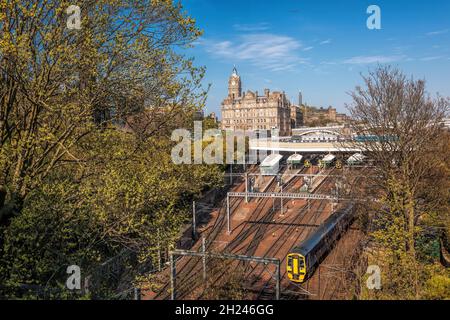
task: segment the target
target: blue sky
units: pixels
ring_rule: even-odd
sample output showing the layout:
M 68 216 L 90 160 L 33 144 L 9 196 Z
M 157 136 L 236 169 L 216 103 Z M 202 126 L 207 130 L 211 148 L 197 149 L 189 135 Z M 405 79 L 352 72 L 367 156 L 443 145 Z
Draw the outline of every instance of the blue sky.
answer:
M 207 103 L 207 112 L 216 112 L 220 117 L 220 103 L 227 94 L 227 80 L 235 63 L 243 81 L 243 89 L 262 92 L 265 87 L 274 90 L 284 90 L 293 102 L 297 101 L 298 90 L 302 90 L 305 103 L 325 107 L 332 105 L 340 111 L 345 111 L 345 104 L 351 101 L 347 93 L 361 82 L 361 72 L 365 73 L 379 63 L 388 63 L 399 67 L 407 74 L 426 79 L 429 92 L 450 96 L 450 0 L 419 1 L 415 0 L 344 0 L 340 1 L 322 0 L 318 1 L 306 0 L 183 0 L 183 6 L 196 21 L 199 27 L 204 30 L 204 35 L 187 54 L 195 57 L 196 65 L 204 65 L 207 69 L 205 84 L 212 84 Z M 381 9 L 381 30 L 369 30 L 366 25 L 368 5 L 377 4 Z

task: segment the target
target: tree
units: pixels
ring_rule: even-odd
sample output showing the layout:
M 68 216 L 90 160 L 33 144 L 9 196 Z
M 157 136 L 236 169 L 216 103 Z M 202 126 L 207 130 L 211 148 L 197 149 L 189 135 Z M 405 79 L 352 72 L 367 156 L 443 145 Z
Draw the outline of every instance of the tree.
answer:
M 407 254 L 415 276 L 413 286 L 416 297 L 419 293 L 416 246 L 416 242 L 424 217 L 436 210 L 437 198 L 432 196 L 434 190 L 440 190 L 444 185 L 431 185 L 427 175 L 435 168 L 442 166 L 442 150 L 437 146 L 444 138 L 441 122 L 449 105 L 449 100 L 441 97 L 431 98 L 426 91 L 424 80 L 408 79 L 400 70 L 387 66 L 381 66 L 364 78 L 365 87 L 358 87 L 351 94 L 354 102 L 348 107 L 353 120 L 352 129 L 361 138 L 354 142 L 354 146 L 363 149 L 374 160 L 375 166 L 370 183 L 366 190 L 371 190 L 371 196 L 382 200 L 371 205 L 372 218 L 376 227 L 375 237 L 384 249 L 389 249 L 399 258 L 403 252 Z
M 132 286 L 136 278 L 154 268 L 158 253 L 174 243 L 190 211 L 191 201 L 205 190 L 223 182 L 219 166 L 177 166 L 171 160 L 170 132 L 175 128 L 191 126 L 192 113 L 202 108 L 206 92 L 200 85 L 205 69 L 195 67 L 192 60 L 179 53 L 202 33 L 180 5 L 168 0 L 135 1 L 119 0 L 85 1 L 81 3 L 81 30 L 66 29 L 68 1 L 0 1 L 0 283 L 0 295 L 10 297 L 36 297 L 36 292 L 22 292 L 23 287 L 37 286 L 54 297 L 68 297 L 64 287 L 67 264 L 78 264 L 85 276 L 99 274 L 98 269 L 114 265 L 114 276 L 92 279 L 91 298 L 117 297 L 118 293 Z
M 67 29 L 65 11 L 71 3 L 67 1 L 42 1 L 34 2 L 15 0 L 0 2 L 0 13 L 0 184 L 8 193 L 2 216 L 3 220 L 19 212 L 28 193 L 39 185 L 54 168 L 68 161 L 81 162 L 80 157 L 71 151 L 86 136 L 102 125 L 112 121 L 111 114 L 123 121 L 128 115 L 141 111 L 146 106 L 159 115 L 164 114 L 164 121 L 158 121 L 157 117 L 153 117 L 157 125 L 153 126 L 153 133 L 159 130 L 179 113 L 180 106 L 187 108 L 196 104 L 198 96 L 192 93 L 198 86 L 203 71 L 193 67 L 192 61 L 174 52 L 174 46 L 187 46 L 202 33 L 195 26 L 194 20 L 184 14 L 180 5 L 175 5 L 170 1 L 84 1 L 81 6 L 82 18 L 80 31 Z

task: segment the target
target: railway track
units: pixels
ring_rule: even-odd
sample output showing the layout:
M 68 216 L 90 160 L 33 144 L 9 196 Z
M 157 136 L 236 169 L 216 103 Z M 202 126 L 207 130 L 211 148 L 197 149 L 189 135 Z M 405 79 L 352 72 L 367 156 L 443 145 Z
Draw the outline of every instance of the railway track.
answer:
M 224 251 L 229 252 L 239 252 L 239 248 L 237 246 L 259 229 L 258 228 L 252 227 L 244 230 L 236 237 L 225 247 Z M 265 198 L 263 199 L 258 199 L 258 204 L 255 210 L 260 221 L 267 219 L 267 214 L 264 215 L 266 207 L 270 200 L 271 199 Z M 221 223 L 215 222 L 215 226 L 213 232 L 215 229 L 214 235 L 208 235 L 208 242 L 212 245 L 211 239 L 215 239 L 216 237 L 224 227 L 225 215 L 226 214 L 222 214 Z M 194 269 L 200 265 L 195 259 L 189 259 L 194 262 L 189 270 L 189 274 L 183 273 L 177 273 L 180 277 L 185 278 L 190 278 L 190 276 L 194 276 Z M 275 184 L 274 180 L 270 185 L 268 189 L 270 191 L 274 191 L 276 182 Z M 240 198 L 237 205 L 232 207 L 232 210 L 236 209 L 244 199 Z M 183 287 L 177 290 L 180 297 L 183 295 Z M 193 284 L 191 281 L 190 286 L 191 291 L 193 285 L 199 285 L 199 283 Z M 221 274 L 214 282 L 219 281 L 222 276 Z M 211 248 L 207 247 L 208 251 Z
M 281 265 L 284 265 L 286 256 L 285 252 L 288 252 L 292 247 L 299 243 L 302 238 L 305 239 L 314 228 L 310 228 L 308 232 L 306 228 L 300 230 L 298 233 L 295 228 L 294 230 L 298 234 L 295 237 L 294 241 L 289 242 L 287 241 L 291 236 L 293 232 L 291 227 L 283 233 L 283 235 L 276 240 L 268 249 L 263 256 L 276 256 L 279 252 L 283 252 L 282 253 Z M 315 214 L 307 216 L 307 211 L 308 209 L 306 205 L 302 208 L 300 212 L 294 216 L 294 220 L 289 223 L 295 224 L 300 223 L 305 224 L 304 218 L 307 218 L 306 224 L 313 225 L 317 224 L 319 218 L 326 208 L 327 202 L 322 200 L 319 204 L 318 208 L 312 208 Z M 274 288 L 268 287 L 268 283 L 274 283 L 269 278 L 265 283 L 260 293 L 258 294 L 257 299 L 263 299 L 268 295 L 264 292 L 268 289 L 272 292 L 274 292 Z M 262 269 L 256 278 L 261 278 L 262 273 L 266 270 Z M 285 277 L 285 272 L 280 275 L 283 280 Z M 318 188 L 317 190 L 320 191 L 320 187 L 325 183 L 323 182 Z M 283 247 L 286 249 L 283 251 Z
M 292 245 L 299 242 L 305 236 L 306 229 L 302 229 L 298 231 L 294 241 L 290 243 L 286 244 L 288 239 L 292 236 L 292 233 L 297 231 L 289 230 L 293 228 L 288 228 L 283 234 L 282 236 L 277 238 L 273 244 L 269 247 L 265 253 L 265 256 L 277 256 L 278 252 L 283 252 L 283 247 L 286 247 L 285 251 L 288 251 Z M 314 224 L 317 219 L 317 215 L 306 215 L 307 208 L 305 206 L 298 216 L 299 222 L 305 222 L 303 221 L 306 217 L 307 219 L 306 223 L 310 224 Z M 272 287 L 269 286 L 269 284 L 273 284 L 273 279 L 269 279 L 263 284 L 262 288 L 257 297 L 257 299 L 264 299 L 264 296 L 267 296 L 266 292 L 268 288 L 270 292 L 274 291 Z M 261 270 L 254 276 L 256 279 L 260 279 L 265 271 L 265 268 L 259 268 L 263 270 Z M 322 212 L 325 207 L 322 200 L 322 202 L 316 210 Z M 285 260 L 285 256 L 283 253 L 283 258 L 279 260 L 282 266 Z M 256 272 L 257 266 L 255 266 L 251 272 Z M 285 273 L 281 273 L 280 275 L 283 280 Z M 293 223 L 298 222 L 294 220 Z M 256 283 L 252 284 L 256 286 Z
M 261 282 L 261 275 L 267 270 L 262 265 L 258 264 L 253 266 L 251 263 L 247 265 L 245 279 L 253 278 L 255 280 L 249 283 L 250 287 L 254 288 L 257 287 L 261 288 L 256 295 L 257 299 L 274 298 L 274 290 L 267 289 L 267 284 L 274 281 L 270 279 Z M 273 244 L 266 250 L 264 256 L 268 256 L 272 257 L 276 256 L 283 247 L 287 245 L 285 249 L 286 253 L 292 246 L 292 242 L 288 243 L 284 240 L 287 240 L 297 228 L 289 228 L 288 232 L 284 232 L 282 236 L 277 238 Z M 306 223 L 317 223 L 317 220 L 320 215 L 315 214 L 308 216 L 306 213 L 308 209 L 306 205 L 302 207 L 301 211 L 294 216 L 294 221 L 289 217 L 284 217 L 280 222 L 290 223 L 305 222 L 304 219 L 307 219 Z M 247 255 L 251 255 L 250 249 L 252 249 L 255 242 L 259 244 L 262 237 L 255 236 L 245 252 Z M 313 204 L 312 210 L 323 212 L 327 204 L 322 201 L 316 209 Z M 306 231 L 307 230 L 303 229 L 297 235 L 293 242 L 297 244 Z M 283 228 L 280 226 L 269 226 L 270 232 Z M 222 275 L 217 275 L 215 278 L 215 282 L 221 281 Z M 258 274 L 256 271 L 257 267 L 261 269 Z M 226 266 L 227 268 L 231 267 L 232 263 Z M 259 281 L 261 285 L 257 285 Z M 285 256 L 283 253 L 283 260 Z M 234 241 L 238 240 L 237 237 Z M 261 228 L 257 229 L 261 231 Z
M 336 293 L 340 287 L 337 282 L 345 281 L 345 277 L 352 271 L 345 269 L 345 264 L 341 269 L 336 263 L 338 258 L 343 258 L 343 256 L 351 252 L 350 256 L 348 258 L 352 261 L 359 255 L 359 251 L 354 249 L 356 248 L 351 243 L 352 239 L 351 239 L 353 231 L 351 227 L 335 244 L 334 247 L 322 263 L 320 264 L 327 269 L 327 272 L 320 277 L 320 285 L 317 283 L 319 280 L 316 274 L 309 281 L 320 290 L 318 297 L 320 299 L 333 299 Z M 362 168 L 358 176 L 355 177 L 354 180 L 349 182 L 351 185 L 355 185 L 361 178 L 364 174 L 367 168 Z M 350 249 L 346 248 L 349 244 L 352 248 Z M 339 277 L 335 275 L 339 273 Z M 345 245 L 345 248 L 341 247 Z
M 250 256 L 254 255 L 265 235 L 272 232 L 276 233 L 282 229 L 286 223 L 293 224 L 316 224 L 318 219 L 322 214 L 325 208 L 327 202 L 322 201 L 316 209 L 314 203 L 310 210 L 318 211 L 319 214 L 307 215 L 306 203 L 294 217 L 286 216 L 273 225 L 272 222 L 277 212 L 273 210 L 269 204 L 270 198 L 264 198 L 262 199 L 257 199 L 257 205 L 252 216 L 256 218 L 256 221 L 248 227 L 242 229 L 238 235 L 226 245 L 224 252 L 244 254 Z M 202 280 L 197 275 L 201 273 L 202 265 L 199 259 L 191 258 L 186 259 L 180 259 L 177 264 L 177 294 L 180 299 L 193 292 L 194 288 L 198 288 L 202 286 Z M 306 232 L 309 234 L 312 230 L 307 231 L 305 228 L 298 232 L 298 227 L 292 227 L 275 240 L 262 256 L 266 256 L 274 257 L 284 248 L 286 252 L 304 236 Z M 213 251 L 215 242 L 221 234 L 225 227 L 226 217 L 226 208 L 222 200 L 222 205 L 212 226 L 202 232 L 207 234 L 207 243 L 206 250 Z M 256 279 L 253 285 L 256 285 L 265 269 L 264 267 L 258 273 L 257 268 L 259 267 L 248 264 L 245 269 L 246 278 L 249 279 L 251 275 Z M 268 285 L 270 278 L 261 283 L 258 287 L 262 288 L 257 294 L 257 298 L 262 299 L 268 296 Z M 299 181 L 303 177 L 296 177 L 286 184 L 283 191 L 290 191 Z M 244 198 L 230 199 L 231 210 L 233 211 L 240 207 Z M 157 296 L 157 298 L 167 298 L 171 295 L 168 291 L 168 282 Z M 207 275 L 214 278 L 213 282 L 218 283 L 223 280 L 223 274 L 216 275 Z M 287 241 L 294 231 L 298 233 L 295 238 L 294 243 Z M 317 187 L 316 192 L 329 183 L 326 179 Z M 276 183 L 274 180 L 269 186 L 268 191 L 274 191 Z M 236 262 L 224 262 L 223 266 L 227 268 L 237 263 Z M 241 183 L 237 189 L 245 188 L 245 184 Z M 281 258 L 283 264 L 285 257 L 284 253 Z M 326 173 L 331 174 L 332 170 Z M 198 242 L 194 247 L 198 247 Z
M 257 226 L 251 225 L 250 227 L 244 229 L 225 247 L 224 251 L 232 253 L 237 253 L 242 254 L 249 255 L 249 251 L 255 245 L 259 244 L 258 239 L 260 238 L 258 235 L 253 237 L 248 245 L 244 245 L 244 247 L 240 248 L 240 245 L 244 243 L 248 239 L 256 232 L 257 233 L 261 228 Z M 267 210 L 268 204 L 270 200 L 268 197 L 263 199 L 259 199 L 257 207 L 254 212 L 257 212 L 257 220 L 261 222 L 266 221 L 266 222 L 271 221 L 270 217 L 267 212 L 272 210 Z M 210 275 L 210 277 L 213 277 L 213 283 L 218 283 L 224 279 L 224 273 L 214 275 Z M 224 261 L 222 264 L 224 268 L 231 268 L 235 264 L 239 263 L 235 261 Z M 275 181 L 270 185 L 269 190 L 273 191 L 275 185 Z M 242 253 L 243 249 L 245 251 Z
M 244 242 L 244 240 L 251 236 L 254 232 L 255 235 L 245 250 L 243 254 L 247 255 L 252 256 L 258 245 L 265 233 L 267 228 L 267 224 L 273 221 L 274 216 L 276 215 L 276 211 L 272 210 L 272 208 L 265 212 L 266 207 L 270 200 L 270 198 L 263 198 L 256 201 L 259 201 L 257 208 L 255 210 L 258 224 L 254 224 L 242 231 L 241 232 L 226 249 L 231 252 L 240 252 L 236 246 Z M 276 183 L 274 181 L 268 188 L 267 192 L 271 192 L 274 191 Z M 297 177 L 290 182 L 298 181 Z M 261 218 L 261 214 L 263 214 Z
M 191 277 L 195 277 L 198 273 L 196 269 L 201 265 L 197 259 L 186 259 L 187 261 L 185 265 L 179 269 L 177 266 L 177 280 L 178 278 L 177 291 L 178 295 L 181 297 L 187 292 L 191 291 L 193 283 L 189 281 Z M 221 209 L 217 218 L 208 236 L 208 242 L 206 246 L 206 251 L 211 251 L 211 248 L 222 230 L 225 226 L 226 209 Z M 230 204 L 230 208 L 233 210 L 240 206 L 243 200 L 244 199 L 238 198 Z
M 271 198 L 261 199 L 261 200 L 257 208 L 257 216 L 258 218 L 255 224 L 245 229 L 236 237 L 233 240 L 226 249 L 231 252 L 242 253 L 250 256 L 254 255 L 259 245 L 266 234 L 273 231 L 275 232 L 284 227 L 279 224 L 302 222 L 306 215 L 307 208 L 306 205 L 301 209 L 301 212 L 295 214 L 293 222 L 291 217 L 285 217 L 280 220 L 277 225 L 270 225 L 276 213 L 272 209 L 267 210 L 267 204 Z M 280 237 L 278 237 L 275 241 L 262 256 L 276 256 L 277 253 L 286 243 L 287 238 L 292 234 L 289 233 L 285 233 Z M 258 266 L 252 266 L 248 264 L 245 270 L 247 280 Z M 294 179 L 284 187 L 289 190 L 294 187 L 301 177 L 299 177 Z M 307 223 L 316 223 L 319 215 L 308 216 Z M 294 243 L 298 242 L 298 239 L 304 234 L 305 230 L 303 229 L 297 235 Z M 317 209 L 318 211 L 322 212 L 325 207 L 326 203 L 321 203 Z M 215 283 L 221 280 L 223 276 L 222 274 L 215 277 Z M 258 293 L 258 298 L 265 294 L 264 287 L 263 285 L 263 290 Z M 254 234 L 248 245 L 244 241 Z M 260 278 L 260 274 L 264 272 L 264 268 L 256 277 L 256 281 Z M 287 252 L 292 245 L 288 243 L 285 251 Z M 233 263 L 230 263 L 226 268 L 230 268 Z M 261 217 L 262 211 L 266 211 L 266 213 Z M 256 282 L 251 283 L 253 287 L 256 283 Z M 271 281 L 269 278 L 266 283 Z
M 268 298 L 273 299 L 274 295 L 273 281 L 269 278 L 263 285 L 257 283 L 261 283 L 262 273 L 267 272 L 266 268 L 258 264 L 253 266 L 249 264 L 251 268 L 246 274 L 244 278 L 248 279 L 253 275 L 254 282 L 250 283 L 251 287 L 263 287 L 256 297 L 258 299 L 264 299 Z M 291 231 L 286 231 L 279 237 L 275 241 L 263 254 L 258 256 L 265 256 L 276 257 L 280 252 L 284 253 L 281 256 L 281 264 L 283 265 L 285 258 L 285 256 L 283 248 L 292 233 L 293 229 L 287 228 Z M 336 283 L 335 278 L 328 276 L 323 288 L 320 293 L 319 299 L 327 297 L 333 297 L 339 287 Z M 319 218 L 323 213 L 327 203 L 326 201 L 322 201 L 317 209 L 313 208 L 313 210 L 317 212 L 313 216 L 309 216 L 307 223 L 312 224 L 316 224 Z M 313 227 L 307 231 L 304 229 L 297 235 L 294 241 L 290 241 L 288 245 L 292 246 L 292 243 L 299 243 L 304 233 L 308 233 L 305 238 L 313 231 Z M 326 179 L 317 187 L 316 192 L 320 191 L 324 186 L 331 189 L 333 185 L 329 179 Z M 277 223 L 277 225 L 266 228 L 265 232 L 277 232 L 281 229 L 278 225 L 287 221 L 283 219 Z M 289 222 L 291 223 L 304 222 L 300 214 L 306 210 L 304 206 L 294 220 Z M 335 247 L 331 255 L 331 263 L 334 264 L 338 255 Z M 310 282 L 314 279 L 312 278 L 306 282 L 307 288 L 306 292 L 308 292 L 310 284 Z M 325 173 L 330 174 L 336 169 L 328 169 Z M 254 241 L 258 242 L 263 239 L 261 237 L 255 237 Z M 288 295 L 284 294 L 282 298 L 292 298 Z M 285 271 L 281 275 L 282 279 L 285 279 Z M 302 296 L 307 298 L 309 297 L 304 295 Z M 258 269 L 260 273 L 256 273 Z M 293 292 L 297 295 L 299 293 Z M 272 286 L 269 286 L 270 282 Z
M 195 259 L 189 259 L 186 257 L 177 263 L 177 294 L 181 297 L 192 290 L 192 285 L 197 285 L 189 282 L 189 279 L 197 274 L 197 270 L 201 263 Z M 206 247 L 206 251 L 212 251 L 215 242 L 223 229 L 224 229 L 226 220 L 225 218 L 226 214 L 226 210 L 225 199 L 223 199 L 221 203 L 219 212 L 212 226 L 209 227 L 202 232 L 202 234 L 206 234 L 208 241 Z M 157 299 L 166 299 L 170 297 L 170 292 L 168 292 L 169 287 L 169 283 L 167 280 L 166 283 L 156 296 Z M 230 208 L 232 211 L 237 209 L 243 202 L 243 198 L 230 199 Z M 241 181 L 235 191 L 245 191 L 245 181 Z M 258 166 L 253 166 L 249 171 L 250 173 L 254 173 L 258 171 Z M 192 247 L 198 249 L 200 243 L 198 242 Z
M 225 217 L 226 213 L 225 198 L 221 203 L 219 212 L 212 226 L 203 231 L 208 234 L 208 239 L 207 250 L 210 250 L 210 248 L 224 226 L 225 224 Z M 198 262 L 194 259 L 178 259 L 181 261 L 177 261 L 177 280 L 179 281 L 178 286 L 178 291 L 182 297 L 184 282 L 178 279 L 188 279 L 193 272 L 196 267 Z M 157 299 L 168 299 L 170 296 L 169 288 L 170 284 L 167 280 L 165 284 L 158 292 L 155 297 Z M 230 207 L 234 210 L 240 206 L 243 200 L 242 198 L 236 198 L 230 200 Z M 245 182 L 243 182 L 238 185 L 237 190 L 242 191 L 241 189 L 245 189 Z M 195 247 L 198 246 L 198 243 L 193 246 Z

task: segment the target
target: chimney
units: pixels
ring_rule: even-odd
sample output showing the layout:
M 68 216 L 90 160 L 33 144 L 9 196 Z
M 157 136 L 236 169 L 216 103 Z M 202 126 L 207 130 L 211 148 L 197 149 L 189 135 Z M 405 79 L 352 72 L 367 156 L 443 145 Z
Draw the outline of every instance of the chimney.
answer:
M 264 93 L 266 97 L 269 97 L 270 91 L 269 89 L 264 89 Z
M 302 99 L 302 93 L 303 92 L 299 91 L 299 98 L 298 102 L 299 106 L 301 106 L 303 102 Z

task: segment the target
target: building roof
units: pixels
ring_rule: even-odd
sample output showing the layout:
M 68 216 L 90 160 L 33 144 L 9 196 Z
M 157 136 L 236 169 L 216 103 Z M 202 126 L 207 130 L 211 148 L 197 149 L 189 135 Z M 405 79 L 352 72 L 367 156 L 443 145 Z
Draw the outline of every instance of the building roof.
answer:
M 302 155 L 298 154 L 294 154 L 290 156 L 289 157 L 287 160 L 288 163 L 297 163 L 301 162 L 301 161 L 303 157 Z
M 350 162 L 356 162 L 363 161 L 366 157 L 366 156 L 360 153 L 356 153 L 349 157 L 347 161 Z
M 334 160 L 335 158 L 335 156 L 331 154 L 329 154 L 325 156 L 322 160 L 326 162 L 330 162 Z
M 278 163 L 282 158 L 283 156 L 279 154 L 272 154 L 270 155 L 264 159 L 260 166 L 263 167 L 271 167 Z

